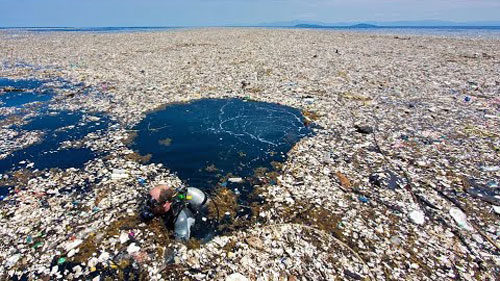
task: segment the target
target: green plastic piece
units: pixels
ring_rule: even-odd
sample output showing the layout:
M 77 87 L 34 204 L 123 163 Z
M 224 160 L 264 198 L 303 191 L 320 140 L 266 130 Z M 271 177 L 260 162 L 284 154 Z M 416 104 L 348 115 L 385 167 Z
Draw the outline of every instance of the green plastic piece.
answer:
M 42 246 L 43 244 L 43 242 L 38 242 L 34 244 L 33 248 L 36 249 Z

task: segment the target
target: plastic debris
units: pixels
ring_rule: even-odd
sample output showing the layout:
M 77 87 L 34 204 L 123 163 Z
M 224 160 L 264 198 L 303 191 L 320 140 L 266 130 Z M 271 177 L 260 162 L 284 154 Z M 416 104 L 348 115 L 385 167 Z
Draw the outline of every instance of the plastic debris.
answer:
M 105 263 L 109 260 L 110 256 L 110 254 L 108 252 L 104 251 L 99 255 L 98 260 L 101 263 Z
M 76 250 L 74 249 L 72 249 L 68 252 L 67 257 L 70 258 L 72 257 L 76 254 Z
M 450 209 L 449 213 L 450 215 L 455 221 L 460 228 L 470 231 L 472 230 L 472 228 L 467 221 L 467 217 L 466 216 L 459 208 L 454 207 Z
M 126 170 L 114 169 L 111 175 L 111 179 L 116 180 L 125 179 L 129 178 L 129 175 Z
M 425 215 L 422 211 L 418 210 L 414 210 L 409 213 L 409 217 L 412 222 L 418 225 L 423 225 L 425 222 Z
M 64 247 L 65 250 L 68 251 L 77 247 L 84 241 L 80 239 L 75 239 L 74 241 L 70 241 L 65 244 Z
M 13 255 L 6 259 L 6 267 L 9 268 L 15 265 L 17 262 L 21 257 L 21 255 L 20 254 L 17 254 Z
M 141 248 L 137 246 L 136 245 L 135 243 L 131 243 L 127 248 L 127 252 L 130 254 L 136 253 L 136 252 L 140 251 Z
M 122 244 L 126 243 L 129 239 L 129 234 L 128 234 L 124 232 L 123 231 L 120 235 L 119 240 L 121 244 Z
M 99 114 L 101 127 L 55 144 L 45 156 L 52 157 L 67 147 L 88 149 L 96 153 L 77 168 L 39 169 L 40 161 L 15 161 L 13 171 L 10 166 L 0 171 L 3 185 L 13 186 L 0 205 L 0 280 L 69 280 L 116 279 L 118 269 L 114 268 L 112 260 L 121 266 L 132 261 L 125 271 L 148 280 L 223 280 L 235 273 L 252 278 L 289 280 L 382 279 L 389 268 L 388 278 L 409 280 L 496 279 L 495 270 L 479 270 L 499 267 L 493 246 L 475 231 L 459 233 L 463 241 L 453 235 L 459 224 L 448 212 L 456 200 L 468 209 L 468 227 L 474 221 L 486 236 L 496 241 L 498 204 L 485 201 L 486 196 L 499 196 L 496 186 L 500 151 L 498 109 L 500 105 L 498 75 L 498 39 L 445 38 L 441 36 L 394 36 L 333 31 L 238 29 L 191 29 L 172 32 L 89 34 L 55 32 L 42 35 L 26 31 L 16 38 L 14 31 L 0 31 L 1 76 L 59 78 L 83 83 L 82 87 L 63 89 L 55 82 L 55 95 L 47 111 L 85 112 L 77 121 L 88 124 L 97 111 L 114 121 L 107 124 Z M 149 112 L 167 104 L 205 98 L 223 98 L 228 96 L 292 106 L 307 115 L 315 135 L 299 140 L 276 171 L 268 171 L 255 180 L 243 172 L 231 174 L 244 177 L 257 203 L 244 208 L 247 213 L 223 225 L 233 229 L 200 245 L 193 241 L 185 245 L 166 236 L 160 220 L 147 224 L 137 221 L 137 208 L 148 188 L 158 183 L 180 187 L 181 179 L 167 167 L 134 152 L 125 143 L 134 141 L 132 128 Z M 15 130 L 37 119 L 36 105 L 30 104 L 26 118 L 19 109 L 2 105 L 0 109 L 0 164 L 16 151 L 40 145 L 53 131 Z M 433 214 L 416 233 L 407 212 L 416 209 Z M 220 166 L 212 180 L 234 188 L 226 179 L 231 176 Z M 358 133 L 353 124 L 372 126 L 373 134 Z M 370 175 L 389 170 L 399 179 L 392 181 L 389 173 L 370 181 Z M 246 240 L 250 237 L 259 237 L 264 250 L 259 250 Z M 169 264 L 194 270 L 160 271 Z M 341 171 L 350 184 L 341 186 L 335 171 Z M 75 239 L 85 241 L 67 252 L 65 246 Z M 119 236 L 133 231 L 135 235 L 122 244 Z M 75 127 L 64 127 L 57 134 L 74 134 Z M 104 251 L 111 255 L 104 265 L 98 261 Z M 61 267 L 56 261 L 62 254 L 68 259 Z M 470 188 L 481 192 L 482 197 L 466 193 Z M 228 208 L 219 204 L 221 221 Z M 366 205 L 358 197 L 361 193 L 370 199 Z M 467 185 L 466 179 L 477 178 L 477 184 Z M 242 90 L 241 80 L 249 81 Z M 242 156 L 242 169 L 248 159 Z M 25 167 L 34 162 L 33 170 Z M 73 161 L 75 153 L 66 158 Z M 243 184 L 237 188 L 243 194 Z
M 225 281 L 247 281 L 250 280 L 243 275 L 239 273 L 234 273 L 226 277 Z
M 367 197 L 363 196 L 359 196 L 358 199 L 363 203 L 367 203 L 369 200 Z
M 490 180 L 492 181 L 488 181 L 487 184 L 488 188 L 494 189 L 499 187 L 499 185 L 496 181 Z
M 400 245 L 402 242 L 401 238 L 400 238 L 397 236 L 392 236 L 390 240 L 392 244 L 396 245 Z
M 244 180 L 242 178 L 238 177 L 236 178 L 229 178 L 228 181 L 232 183 L 242 183 Z
M 500 166 L 482 166 L 481 169 L 482 171 L 487 172 L 495 172 L 500 171 Z
M 138 183 L 142 185 L 145 185 L 146 181 L 144 178 L 138 178 Z
M 373 128 L 369 126 L 363 125 L 355 125 L 355 128 L 358 133 L 365 134 L 369 134 L 373 133 Z

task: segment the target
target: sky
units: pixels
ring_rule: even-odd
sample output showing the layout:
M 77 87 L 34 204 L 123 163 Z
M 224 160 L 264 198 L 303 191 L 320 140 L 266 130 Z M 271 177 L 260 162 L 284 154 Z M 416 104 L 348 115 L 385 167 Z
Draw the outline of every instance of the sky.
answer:
M 0 27 L 45 26 L 91 27 L 102 26 L 213 26 L 247 24 L 252 25 L 264 23 L 297 20 L 323 22 L 329 23 L 344 22 L 419 20 L 440 20 L 461 22 L 476 21 L 500 21 L 500 0 L 0 0 Z

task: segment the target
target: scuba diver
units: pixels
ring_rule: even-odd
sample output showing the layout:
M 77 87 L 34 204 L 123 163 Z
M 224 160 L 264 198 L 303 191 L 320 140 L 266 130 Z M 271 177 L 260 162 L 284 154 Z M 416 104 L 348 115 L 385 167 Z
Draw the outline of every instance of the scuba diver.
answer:
M 181 186 L 175 189 L 163 184 L 160 184 L 151 189 L 147 197 L 145 204 L 141 207 L 140 214 L 142 220 L 146 222 L 151 221 L 154 217 L 159 216 L 163 217 L 169 229 L 173 228 L 176 239 L 188 241 L 191 235 L 191 228 L 196 222 L 195 216 L 206 207 L 208 200 L 208 196 L 201 190 L 197 188 Z

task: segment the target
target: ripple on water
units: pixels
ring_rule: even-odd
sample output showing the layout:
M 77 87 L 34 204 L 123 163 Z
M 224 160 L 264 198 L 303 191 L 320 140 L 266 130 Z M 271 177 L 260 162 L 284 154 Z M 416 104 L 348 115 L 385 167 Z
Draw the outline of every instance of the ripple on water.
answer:
M 131 147 L 143 155 L 151 154 L 153 162 L 162 163 L 188 184 L 205 190 L 213 188 L 218 182 L 220 177 L 230 174 L 235 177 L 248 177 L 253 175 L 255 169 L 261 167 L 271 168 L 271 161 L 282 162 L 286 159 L 286 154 L 297 141 L 311 133 L 311 129 L 304 125 L 304 120 L 300 111 L 291 107 L 270 103 L 247 101 L 239 99 L 203 99 L 188 103 L 169 105 L 166 109 L 148 114 L 142 122 L 135 127 L 140 132 Z

